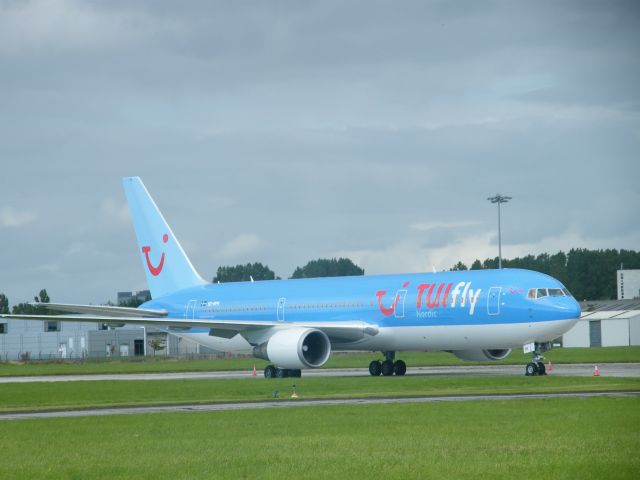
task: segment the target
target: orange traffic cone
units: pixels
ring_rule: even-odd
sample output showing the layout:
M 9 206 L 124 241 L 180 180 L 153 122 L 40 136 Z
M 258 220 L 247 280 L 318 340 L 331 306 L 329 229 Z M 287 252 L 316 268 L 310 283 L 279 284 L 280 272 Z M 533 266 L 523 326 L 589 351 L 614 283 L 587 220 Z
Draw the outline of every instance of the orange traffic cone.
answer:
M 600 376 L 598 367 L 596 364 L 594 367 L 594 371 L 593 376 L 598 377 L 596 376 Z
M 252 372 L 252 376 L 255 377 L 257 376 L 257 372 L 255 364 L 254 364 Z
M 550 360 L 549 360 L 548 364 L 546 368 L 546 371 L 549 373 L 551 373 L 553 370 L 552 364 Z

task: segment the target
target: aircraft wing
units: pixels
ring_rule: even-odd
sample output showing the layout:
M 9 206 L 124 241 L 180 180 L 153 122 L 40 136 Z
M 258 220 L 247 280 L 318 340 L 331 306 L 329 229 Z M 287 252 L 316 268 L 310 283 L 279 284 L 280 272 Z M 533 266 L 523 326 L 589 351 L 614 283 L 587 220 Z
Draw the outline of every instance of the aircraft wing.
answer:
M 145 309 L 133 307 L 112 306 L 71 304 L 50 303 L 32 302 L 30 304 L 36 307 L 43 307 L 52 310 L 78 314 L 105 315 L 120 317 L 165 317 L 169 313 L 165 310 Z
M 210 328 L 210 335 L 225 338 L 230 338 L 246 330 L 291 327 L 298 327 L 315 328 L 322 331 L 333 341 L 343 341 L 356 340 L 368 335 L 372 336 L 379 334 L 376 326 L 359 321 L 327 322 L 288 322 L 244 320 L 169 318 L 164 312 L 164 317 L 153 317 L 114 315 L 101 315 L 97 314 L 85 315 L 76 314 L 50 315 L 1 314 L 1 318 L 28 320 L 57 321 L 95 323 L 101 323 L 119 326 L 130 324 L 181 330 L 192 328 Z M 96 307 L 96 314 L 99 308 L 125 308 L 123 307 Z M 74 306 L 87 308 L 92 306 Z

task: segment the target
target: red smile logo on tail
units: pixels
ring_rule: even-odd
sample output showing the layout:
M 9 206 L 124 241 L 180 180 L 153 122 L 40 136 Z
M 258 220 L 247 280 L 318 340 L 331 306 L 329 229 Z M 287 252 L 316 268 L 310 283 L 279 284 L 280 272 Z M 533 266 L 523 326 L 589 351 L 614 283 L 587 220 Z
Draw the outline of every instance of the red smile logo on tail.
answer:
M 158 276 L 161 272 L 163 268 L 164 264 L 165 257 L 165 253 L 163 251 L 162 253 L 160 261 L 157 267 L 152 265 L 149 255 L 151 248 L 150 246 L 143 246 L 142 251 L 145 255 L 147 266 L 150 272 L 154 276 Z M 168 242 L 168 236 L 165 232 L 162 239 L 165 244 Z

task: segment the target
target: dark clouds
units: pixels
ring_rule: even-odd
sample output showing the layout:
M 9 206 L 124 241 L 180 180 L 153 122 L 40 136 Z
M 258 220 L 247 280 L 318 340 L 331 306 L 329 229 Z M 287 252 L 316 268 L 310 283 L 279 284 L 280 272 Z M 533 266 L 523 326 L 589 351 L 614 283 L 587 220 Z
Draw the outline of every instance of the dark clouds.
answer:
M 283 277 L 311 258 L 339 254 L 350 255 L 372 273 L 439 268 L 495 254 L 495 208 L 484 199 L 498 191 L 515 197 L 504 209 L 504 254 L 510 256 L 575 247 L 640 249 L 640 226 L 637 220 L 639 161 L 640 14 L 636 2 L 87 2 L 55 0 L 0 3 L 0 237 L 2 241 L 0 288 L 14 302 L 26 300 L 44 285 L 60 301 L 98 302 L 114 297 L 114 291 L 145 286 L 120 186 L 120 177 L 140 174 L 203 276 L 212 277 L 217 265 L 258 260 L 269 263 Z

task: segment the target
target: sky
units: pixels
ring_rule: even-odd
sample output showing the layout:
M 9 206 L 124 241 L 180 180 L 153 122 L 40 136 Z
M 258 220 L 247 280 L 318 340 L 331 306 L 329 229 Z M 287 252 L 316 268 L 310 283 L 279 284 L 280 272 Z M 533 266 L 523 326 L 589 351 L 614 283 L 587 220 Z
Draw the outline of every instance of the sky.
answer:
M 640 249 L 640 3 L 633 1 L 195 1 L 158 1 L 0 0 L 0 288 L 13 304 L 30 300 L 43 287 L 56 302 L 99 303 L 115 299 L 117 291 L 146 289 L 144 272 L 121 185 L 122 177 L 140 175 L 201 276 L 211 280 L 219 266 L 260 261 L 284 278 L 311 259 L 346 256 L 372 274 L 441 270 L 497 255 L 497 208 L 486 200 L 497 193 L 514 197 L 502 207 L 503 258 L 578 248 Z

